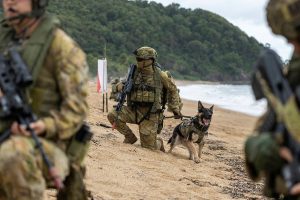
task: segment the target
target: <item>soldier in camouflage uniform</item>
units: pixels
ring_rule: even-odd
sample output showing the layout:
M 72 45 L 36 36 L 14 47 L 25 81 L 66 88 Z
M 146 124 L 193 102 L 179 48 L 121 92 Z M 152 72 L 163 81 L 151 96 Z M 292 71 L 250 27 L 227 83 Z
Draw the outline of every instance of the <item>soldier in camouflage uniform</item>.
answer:
M 116 101 L 118 101 L 118 96 L 119 92 L 117 90 L 117 85 L 120 81 L 119 78 L 116 78 L 112 80 L 111 83 L 111 91 L 109 99 Z
M 260 179 L 262 175 L 266 175 L 265 188 L 264 192 L 266 196 L 284 199 L 300 199 L 300 184 L 298 183 L 288 190 L 287 185 L 282 176 L 282 169 L 286 162 L 292 162 L 294 158 L 291 153 L 287 148 L 279 146 L 271 134 L 264 134 L 260 133 L 248 138 L 245 145 L 246 163 L 249 176 L 256 181 Z M 294 47 L 294 54 L 291 61 L 287 67 L 286 72 L 286 77 L 291 86 L 294 91 L 300 84 L 300 0 L 270 0 L 267 6 L 267 19 L 273 33 L 284 36 Z M 299 108 L 292 103 L 289 103 L 284 106 L 281 113 L 275 113 L 278 115 L 278 119 L 282 119 L 287 122 L 292 121 L 293 123 L 287 125 L 294 130 L 300 130 L 300 125 Z M 259 130 L 266 115 L 265 115 L 257 122 L 257 130 Z M 296 131 L 295 134 L 299 136 L 300 131 Z M 296 176 L 298 174 L 291 174 Z
M 17 47 L 24 61 L 32 73 L 34 81 L 33 86 L 27 90 L 28 101 L 39 120 L 30 124 L 40 139 L 47 155 L 56 168 L 58 176 L 64 181 L 65 189 L 58 192 L 58 199 L 65 200 L 71 199 L 76 200 L 86 199 L 85 188 L 83 183 L 82 164 L 88 145 L 88 141 L 79 140 L 76 136 L 82 126 L 88 111 L 87 99 L 88 83 L 88 68 L 85 54 L 67 34 L 59 28 L 59 22 L 57 18 L 45 13 L 48 0 L 2 0 L 4 19 L 0 29 L 0 53 L 4 54 L 12 46 Z M 49 177 L 48 171 L 35 144 L 24 127 L 16 122 L 1 120 L 0 127 L 0 133 L 7 129 L 11 129 L 11 136 L 0 145 L 0 199 L 15 200 L 42 200 L 44 191 L 48 187 L 53 187 L 53 183 Z
M 126 80 L 121 80 L 121 82 L 118 78 L 111 80 L 111 88 L 110 99 L 114 100 L 114 101 L 118 102 L 118 96 L 119 96 L 123 86 L 124 85 Z M 165 89 L 163 89 L 162 100 L 162 113 L 165 109 L 166 104 L 167 106 L 168 98 L 172 98 L 171 94 L 167 94 L 171 92 L 169 92 Z M 158 134 L 160 134 L 163 128 L 164 124 L 164 115 L 160 115 L 157 133 Z M 175 84 L 175 83 L 171 74 L 169 71 L 165 71 L 165 72 L 170 80 L 171 81 Z M 183 104 L 181 100 L 180 95 L 178 100 L 179 102 L 179 110 L 182 110 Z M 167 110 L 169 112 L 172 112 L 171 107 L 172 109 L 172 105 L 169 109 L 169 106 Z M 179 94 L 179 89 L 177 89 L 177 90 Z M 171 102 L 171 99 L 168 101 Z M 113 106 L 116 107 L 116 105 Z
M 158 126 L 163 114 L 162 111 L 162 93 L 164 88 L 171 94 L 168 103 L 175 116 L 180 117 L 181 115 L 179 107 L 179 97 L 176 85 L 170 80 L 165 72 L 161 71 L 159 67 L 156 66 L 157 55 L 156 51 L 150 47 L 142 47 L 134 51 L 134 55 L 136 56 L 137 64 L 137 68 L 134 75 L 134 86 L 127 99 L 127 106 L 123 106 L 120 112 L 113 111 L 108 114 L 108 119 L 111 124 L 115 124 L 118 131 L 125 136 L 124 143 L 128 143 L 132 144 L 136 142 L 137 138 L 132 131 L 125 123 L 137 124 L 139 125 L 139 129 L 141 144 L 142 147 L 151 149 L 164 151 L 163 140 L 157 137 Z
M 113 100 L 117 102 L 120 94 L 120 90 L 118 90 L 118 87 L 120 87 L 124 84 L 126 80 L 117 78 L 116 78 L 112 80 L 111 83 L 111 91 L 109 99 Z

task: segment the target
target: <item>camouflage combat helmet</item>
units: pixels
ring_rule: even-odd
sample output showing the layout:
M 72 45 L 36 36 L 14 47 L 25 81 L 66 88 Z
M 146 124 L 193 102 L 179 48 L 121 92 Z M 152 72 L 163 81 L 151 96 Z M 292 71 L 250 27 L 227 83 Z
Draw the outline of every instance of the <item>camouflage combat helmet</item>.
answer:
M 295 39 L 299 38 L 300 34 L 300 0 L 270 0 L 268 4 L 266 9 L 267 13 L 267 20 L 273 32 L 273 33 L 277 34 L 282 35 L 288 39 Z
M 50 0 L 32 0 L 33 9 L 32 12 L 32 16 L 38 17 L 40 16 L 44 13 L 49 1 Z
M 137 49 L 132 53 L 138 58 L 145 59 L 152 59 L 156 60 L 158 55 L 157 54 L 156 50 L 150 47 L 141 47 Z
M 32 12 L 28 14 L 24 14 L 23 16 L 23 14 L 15 18 L 15 19 L 19 18 L 23 19 L 21 18 L 28 17 L 39 17 L 44 14 L 46 8 L 48 4 L 49 0 L 32 0 Z M 2 9 L 2 1 L 4 0 L 0 0 L 1 6 Z

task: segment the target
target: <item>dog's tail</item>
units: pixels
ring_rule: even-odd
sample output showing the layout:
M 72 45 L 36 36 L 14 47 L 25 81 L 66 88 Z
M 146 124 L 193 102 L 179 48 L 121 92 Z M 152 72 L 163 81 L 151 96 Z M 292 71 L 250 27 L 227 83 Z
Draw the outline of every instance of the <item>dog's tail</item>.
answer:
M 177 125 L 174 129 L 173 133 L 169 140 L 168 139 L 168 144 L 170 144 L 173 140 L 174 142 L 176 138 L 178 134 L 178 133 L 180 130 L 179 129 L 179 125 Z

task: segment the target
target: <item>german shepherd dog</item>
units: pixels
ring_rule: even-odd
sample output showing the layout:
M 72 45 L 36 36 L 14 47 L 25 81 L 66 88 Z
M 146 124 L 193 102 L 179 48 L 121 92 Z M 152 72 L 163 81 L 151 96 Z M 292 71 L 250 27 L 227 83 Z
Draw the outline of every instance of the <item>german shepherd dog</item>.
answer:
M 214 105 L 213 104 L 210 108 L 206 108 L 202 105 L 201 101 L 198 101 L 198 114 L 193 117 L 189 119 L 183 120 L 180 124 L 176 126 L 171 137 L 168 141 L 168 144 L 170 144 L 170 148 L 169 153 L 171 153 L 175 146 L 181 144 L 187 147 L 189 152 L 189 158 L 190 160 L 194 160 L 195 163 L 199 163 L 200 161 L 203 145 L 204 147 L 204 136 L 209 134 L 207 133 L 208 129 L 210 125 L 213 113 L 213 109 Z M 197 153 L 197 151 L 195 145 L 196 144 L 198 144 L 199 149 Z

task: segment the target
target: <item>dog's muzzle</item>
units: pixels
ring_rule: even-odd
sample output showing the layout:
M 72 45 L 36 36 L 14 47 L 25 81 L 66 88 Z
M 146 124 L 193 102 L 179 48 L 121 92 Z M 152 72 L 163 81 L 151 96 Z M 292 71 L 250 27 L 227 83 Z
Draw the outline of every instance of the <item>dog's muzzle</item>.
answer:
M 206 126 L 210 125 L 211 120 L 209 119 L 203 118 L 202 121 L 202 123 Z

